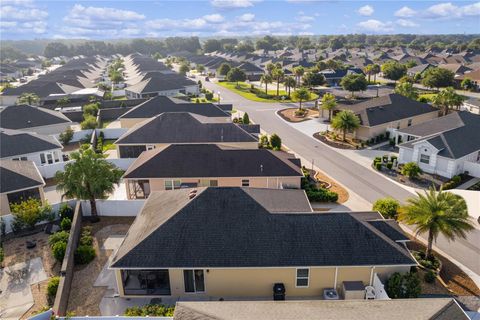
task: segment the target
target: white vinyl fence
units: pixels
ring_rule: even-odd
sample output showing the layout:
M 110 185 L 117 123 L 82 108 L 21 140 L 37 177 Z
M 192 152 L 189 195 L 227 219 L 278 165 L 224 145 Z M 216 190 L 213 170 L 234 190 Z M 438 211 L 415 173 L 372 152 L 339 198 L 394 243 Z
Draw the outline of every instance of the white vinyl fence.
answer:
M 157 317 L 153 316 L 141 317 L 116 316 L 115 316 L 76 316 L 72 317 L 68 317 L 69 320 L 144 320 L 148 319 L 161 320 L 172 320 L 174 317 Z M 50 318 L 53 314 L 52 309 L 44 312 L 40 313 L 29 318 L 29 320 L 50 320 Z M 67 319 L 67 317 L 58 317 L 59 320 Z
M 376 272 L 374 275 L 373 286 L 375 289 L 375 299 L 378 300 L 391 300 L 385 290 L 383 285 Z
M 476 162 L 465 161 L 464 164 L 464 171 L 468 171 L 469 175 L 475 177 L 480 178 L 480 163 Z
M 46 179 L 53 178 L 57 171 L 63 171 L 66 164 L 74 161 L 69 159 L 69 161 L 61 162 L 39 166 L 38 165 L 38 169 L 41 175 Z M 113 164 L 122 170 L 126 171 L 129 167 L 135 160 L 135 158 L 113 158 L 109 159 L 104 159 Z

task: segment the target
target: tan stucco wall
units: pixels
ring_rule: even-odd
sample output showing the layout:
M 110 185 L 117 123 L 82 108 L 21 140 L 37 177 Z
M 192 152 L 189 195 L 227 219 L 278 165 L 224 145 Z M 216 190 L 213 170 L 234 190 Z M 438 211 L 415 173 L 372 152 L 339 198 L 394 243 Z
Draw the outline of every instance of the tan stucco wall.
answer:
M 202 298 L 208 297 L 217 299 L 220 298 L 254 297 L 271 298 L 273 285 L 278 282 L 284 283 L 287 297 L 317 297 L 323 295 L 323 289 L 334 287 L 335 279 L 335 267 L 328 267 L 324 268 L 310 268 L 309 286 L 304 288 L 296 288 L 296 268 L 259 268 L 231 269 L 212 269 L 204 270 L 206 291 L 203 293 L 184 293 L 183 269 L 169 269 L 171 296 L 176 297 L 181 297 Z M 337 274 L 337 289 L 341 289 L 343 281 L 362 281 L 365 285 L 369 285 L 372 271 L 372 267 L 339 267 Z M 390 274 L 396 271 L 407 272 L 410 267 L 381 267 L 373 269 L 380 277 L 383 274 Z M 121 287 L 121 279 L 118 272 L 117 280 Z M 119 294 L 123 294 L 122 288 Z
M 242 187 L 242 179 L 249 179 L 250 187 L 259 188 L 268 188 L 275 189 L 280 188 L 282 184 L 291 188 L 296 188 L 300 189 L 301 183 L 301 176 L 298 177 L 240 177 L 202 178 L 189 178 L 167 179 L 149 179 L 151 191 L 158 191 L 165 190 L 165 180 L 181 180 L 182 183 L 198 183 L 198 180 L 202 179 L 209 180 L 218 180 L 218 187 Z M 127 191 L 127 195 L 129 198 L 128 183 L 125 183 L 125 187 Z M 125 182 L 132 181 L 134 179 L 125 179 Z

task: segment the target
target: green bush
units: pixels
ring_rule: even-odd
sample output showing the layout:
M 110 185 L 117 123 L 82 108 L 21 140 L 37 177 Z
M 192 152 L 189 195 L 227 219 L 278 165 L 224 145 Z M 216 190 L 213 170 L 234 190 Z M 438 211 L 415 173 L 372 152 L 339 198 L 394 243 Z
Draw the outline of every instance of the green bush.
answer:
M 205 98 L 208 100 L 212 100 L 214 96 L 212 92 L 206 92 L 205 94 Z
M 4 258 L 4 252 L 3 247 L 0 247 L 0 266 L 3 262 Z
M 93 238 L 90 234 L 86 234 L 82 233 L 82 235 L 79 241 L 80 245 L 88 246 L 92 246 L 93 244 Z
M 376 164 L 375 162 L 375 166 L 376 170 L 381 171 L 382 167 L 382 163 L 381 162 L 377 162 Z
M 269 143 L 268 136 L 266 135 L 261 135 L 259 138 L 259 146 L 262 148 L 269 148 Z
M 52 252 L 54 257 L 57 261 L 62 262 L 64 258 L 66 250 L 67 244 L 66 242 L 58 242 L 54 244 L 52 248 Z
M 84 130 L 91 129 L 95 129 L 98 125 L 98 124 L 95 117 L 91 115 L 87 115 L 84 117 L 84 121 L 81 122 L 81 129 Z
M 68 145 L 68 143 L 72 140 L 74 133 L 74 131 L 70 128 L 72 127 L 68 127 L 64 132 L 60 133 L 59 138 L 59 139 L 63 146 L 64 145 Z
M 62 230 L 69 231 L 71 228 L 72 220 L 67 217 L 66 217 L 61 220 L 60 226 Z
M 336 202 L 338 199 L 338 194 L 335 192 L 333 192 L 323 188 L 310 188 L 305 190 L 309 201 L 314 202 Z
M 390 161 L 392 162 L 396 162 L 394 161 L 397 160 L 397 156 L 393 155 L 390 157 Z
M 61 242 L 67 243 L 68 242 L 69 234 L 67 231 L 59 231 L 49 236 L 48 241 L 50 247 L 53 248 L 53 247 L 56 243 Z
M 380 157 L 375 157 L 374 160 L 374 162 L 381 162 L 382 160 L 382 158 Z
M 456 176 L 453 176 L 451 180 L 456 183 L 458 184 L 461 183 L 462 179 L 459 175 L 454 175 Z
M 73 216 L 74 212 L 73 208 L 68 205 L 68 203 L 62 203 L 62 204 L 59 209 L 58 214 L 61 220 L 62 218 L 68 217 L 69 219 L 73 219 Z
M 389 156 L 388 155 L 384 155 L 383 157 L 382 155 L 382 160 L 384 163 L 388 162 Z
M 24 228 L 34 228 L 37 223 L 45 219 L 52 211 L 51 206 L 47 205 L 42 205 L 41 201 L 33 198 L 29 198 L 21 202 L 11 204 L 10 206 L 14 220 L 13 222 L 15 231 L 18 231 Z
M 393 167 L 393 162 L 387 162 L 386 166 L 390 171 Z
M 427 269 L 429 269 L 435 271 L 439 269 L 441 265 L 441 263 L 439 259 L 434 256 L 433 256 L 428 259 L 426 259 L 425 252 L 417 251 L 413 251 L 413 255 L 420 265 Z
M 385 198 L 381 199 L 378 199 L 373 205 L 372 210 L 380 212 L 385 218 L 393 219 L 397 219 L 398 211 L 400 207 L 400 203 L 396 200 L 392 198 Z
M 127 308 L 124 315 L 127 316 L 138 316 L 136 317 L 143 316 L 141 317 L 150 316 L 162 316 L 169 317 L 173 316 L 175 307 L 173 306 L 167 306 L 158 304 L 150 304 L 140 307 L 136 306 Z
M 418 165 L 414 162 L 409 162 L 405 164 L 404 165 L 401 170 L 401 174 L 408 177 L 410 179 L 412 179 L 417 178 L 422 171 Z
M 270 136 L 270 146 L 275 150 L 280 150 L 281 148 L 282 143 L 281 138 L 275 133 Z
M 50 279 L 47 286 L 47 293 L 50 299 L 51 297 L 51 299 L 55 298 L 58 288 L 60 279 L 61 278 L 57 276 L 50 278 Z
M 437 275 L 436 274 L 434 271 L 430 270 L 429 270 L 425 273 L 424 278 L 425 282 L 430 283 L 434 283 Z
M 92 261 L 95 257 L 96 253 L 93 247 L 88 245 L 80 245 L 76 250 L 74 254 L 74 258 L 75 264 L 87 264 Z
M 96 117 L 99 109 L 99 104 L 97 103 L 89 103 L 91 104 L 84 105 L 83 108 L 84 117 L 86 117 L 86 115 L 88 115 Z
M 393 299 L 410 298 L 416 298 L 420 295 L 421 291 L 421 285 L 420 280 L 417 273 L 406 273 L 402 274 L 397 272 L 392 274 L 390 278 L 386 281 L 385 289 L 389 297 Z

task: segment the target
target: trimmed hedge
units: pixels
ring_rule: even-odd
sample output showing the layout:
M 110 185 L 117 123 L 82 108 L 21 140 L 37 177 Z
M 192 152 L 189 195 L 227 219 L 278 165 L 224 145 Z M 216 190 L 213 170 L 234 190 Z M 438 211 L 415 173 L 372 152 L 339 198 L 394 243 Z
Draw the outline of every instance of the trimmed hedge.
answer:
M 137 316 L 137 317 L 141 316 L 145 317 L 146 316 L 165 316 L 169 317 L 173 316 L 175 308 L 175 306 L 169 306 L 158 304 L 150 304 L 140 307 L 136 306 L 127 308 L 124 315 L 127 316 Z
M 47 293 L 48 297 L 52 299 L 55 298 L 58 289 L 60 278 L 61 277 L 56 276 L 51 278 L 50 279 L 47 286 Z

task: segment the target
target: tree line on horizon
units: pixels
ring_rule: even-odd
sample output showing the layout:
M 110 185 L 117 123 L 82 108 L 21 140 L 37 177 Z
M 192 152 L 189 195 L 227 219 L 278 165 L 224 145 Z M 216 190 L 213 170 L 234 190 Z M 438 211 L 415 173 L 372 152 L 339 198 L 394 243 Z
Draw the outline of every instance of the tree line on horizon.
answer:
M 439 51 L 447 49 L 457 53 L 468 49 L 473 50 L 480 50 L 480 35 L 410 35 L 406 34 L 390 35 L 376 35 L 352 34 L 350 35 L 293 36 L 282 37 L 278 36 L 266 36 L 258 38 L 222 38 L 218 39 L 212 38 L 202 40 L 198 37 L 170 37 L 163 39 L 137 39 L 118 41 L 101 41 L 87 40 L 83 41 L 63 40 L 57 40 L 46 43 L 42 54 L 48 58 L 59 56 L 65 56 L 69 57 L 79 55 L 89 56 L 93 55 L 130 54 L 135 52 L 152 55 L 156 53 L 163 55 L 184 51 L 195 53 L 205 53 L 222 50 L 226 51 L 249 52 L 256 50 L 278 50 L 288 47 L 302 50 L 309 49 L 320 49 L 363 48 L 369 46 L 377 48 L 389 48 L 400 46 L 422 51 Z M 29 41 L 22 41 L 22 50 L 16 47 L 14 41 L 3 42 L 0 48 L 0 55 L 3 60 L 13 60 L 26 58 L 31 52 L 26 52 L 26 43 L 45 42 L 45 40 L 33 40 Z

